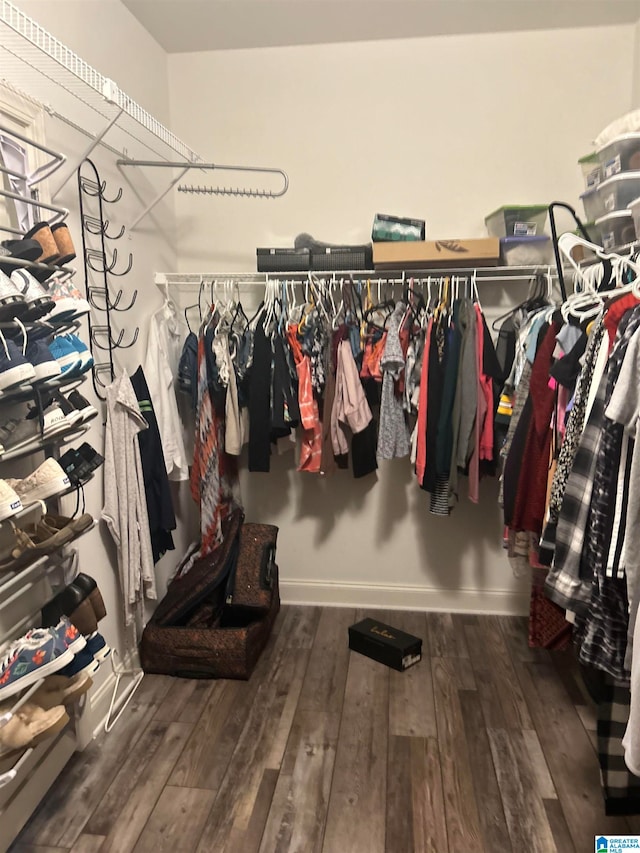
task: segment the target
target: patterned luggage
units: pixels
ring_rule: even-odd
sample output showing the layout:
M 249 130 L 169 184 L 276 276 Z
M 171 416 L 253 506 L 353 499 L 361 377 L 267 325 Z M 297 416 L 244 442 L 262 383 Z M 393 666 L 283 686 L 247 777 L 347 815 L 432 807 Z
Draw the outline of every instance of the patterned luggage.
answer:
M 187 677 L 248 679 L 269 637 L 274 620 L 279 610 L 278 568 L 275 562 L 277 527 L 243 522 L 243 514 L 238 510 L 230 515 L 223 527 L 224 541 L 214 554 L 197 561 L 186 574 L 176 577 L 171 583 L 165 596 L 144 631 L 140 647 L 141 662 L 145 672 Z

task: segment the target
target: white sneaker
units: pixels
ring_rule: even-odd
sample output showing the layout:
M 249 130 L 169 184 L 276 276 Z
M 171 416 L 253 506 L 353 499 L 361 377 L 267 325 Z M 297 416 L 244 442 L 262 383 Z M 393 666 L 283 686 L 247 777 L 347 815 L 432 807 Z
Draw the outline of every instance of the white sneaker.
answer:
M 56 304 L 53 310 L 49 313 L 48 319 L 67 319 L 71 317 L 78 317 L 89 313 L 90 306 L 87 300 L 83 298 L 81 294 L 75 286 L 68 280 L 60 281 L 52 277 L 47 283 L 48 295 L 54 300 Z
M 24 507 L 20 498 L 13 488 L 4 480 L 0 479 L 0 520 L 3 520 L 19 512 Z
M 8 480 L 9 484 L 15 491 L 23 503 L 30 503 L 60 494 L 70 488 L 70 481 L 66 474 L 57 461 L 52 458 L 48 458 L 29 476 L 21 480 Z

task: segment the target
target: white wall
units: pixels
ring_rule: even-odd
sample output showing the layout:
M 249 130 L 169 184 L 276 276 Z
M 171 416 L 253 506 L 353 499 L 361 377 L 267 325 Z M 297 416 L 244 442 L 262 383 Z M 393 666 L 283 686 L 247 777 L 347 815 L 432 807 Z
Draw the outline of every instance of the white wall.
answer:
M 634 60 L 632 72 L 632 108 L 640 108 L 640 18 L 635 26 L 634 41 Z
M 113 78 L 119 86 L 159 119 L 169 121 L 166 54 L 118 0 L 32 0 L 21 0 L 19 7 L 104 74 Z M 152 280 L 155 270 L 175 267 L 176 256 L 173 244 L 173 199 L 170 195 L 134 234 L 129 233 L 115 244 L 119 253 L 118 269 L 122 268 L 130 251 L 134 257 L 134 267 L 126 277 L 112 280 L 113 289 L 124 288 L 122 304 L 127 305 L 135 287 L 139 291 L 137 304 L 130 313 L 113 316 L 116 329 L 126 328 L 125 342 L 129 342 L 136 326 L 140 326 L 139 340 L 133 348 L 116 352 L 116 366 L 133 372 L 144 357 L 148 317 L 163 301 Z M 106 603 L 109 614 L 99 627 L 108 642 L 123 655 L 126 650 L 114 546 L 102 521 L 99 527 L 78 541 L 81 569 L 97 579 Z M 115 205 L 105 205 L 111 233 L 127 226 L 169 177 L 163 169 L 151 175 L 138 171 L 121 174 L 115 165 L 115 156 L 99 146 L 91 155 L 111 194 L 120 186 L 124 187 L 123 199 Z M 176 538 L 176 551 L 168 553 L 156 567 L 160 597 L 164 594 L 167 579 L 191 538 L 190 530 L 194 525 L 192 501 L 183 485 L 175 494 L 179 528 Z M 86 137 L 54 118 L 48 118 L 46 128 L 48 145 L 66 154 L 70 164 L 80 157 L 88 142 Z M 75 281 L 82 292 L 84 287 L 77 183 L 75 173 L 55 202 L 70 209 L 69 224 L 79 257 L 73 262 L 78 271 Z M 86 381 L 80 390 L 100 408 L 102 416 L 94 421 L 91 431 L 81 440 L 87 440 L 101 452 L 104 446 L 104 408 L 94 396 L 91 381 Z M 86 510 L 99 520 L 103 502 L 103 486 L 101 471 L 86 488 Z M 103 696 L 110 669 L 108 665 L 99 670 L 94 696 Z M 84 723 L 90 731 L 104 712 L 104 704 L 99 701 Z M 73 512 L 76 498 L 66 498 L 62 511 Z M 60 181 L 57 173 L 49 182 L 54 191 Z M 86 322 L 79 334 L 88 343 Z M 28 470 L 29 460 L 23 460 L 22 470 Z M 33 456 L 34 466 L 41 460 Z M 99 285 L 98 276 L 91 283 Z
M 582 181 L 576 164 L 602 126 L 631 107 L 634 25 L 600 28 L 185 54 L 168 56 L 172 129 L 199 152 L 217 162 L 280 166 L 290 173 L 291 187 L 284 199 L 269 202 L 179 195 L 176 200 L 178 260 L 181 271 L 201 272 L 255 269 L 255 246 L 288 246 L 301 230 L 335 243 L 367 241 L 375 211 L 425 217 L 429 237 L 482 237 L 484 216 L 503 203 L 548 202 L 557 197 L 577 204 Z M 377 477 L 355 482 L 348 471 L 326 480 L 296 473 L 292 458 L 274 458 L 271 475 L 243 474 L 242 485 L 248 519 L 274 522 L 281 527 L 279 551 L 284 599 L 493 610 L 526 609 L 526 588 L 516 583 L 501 549 L 501 526 L 494 482 L 484 483 L 479 508 L 463 500 L 448 521 L 429 516 L 427 496 L 416 487 L 406 460 L 384 463 Z M 513 290 L 488 284 L 482 295 L 488 313 L 513 299 Z

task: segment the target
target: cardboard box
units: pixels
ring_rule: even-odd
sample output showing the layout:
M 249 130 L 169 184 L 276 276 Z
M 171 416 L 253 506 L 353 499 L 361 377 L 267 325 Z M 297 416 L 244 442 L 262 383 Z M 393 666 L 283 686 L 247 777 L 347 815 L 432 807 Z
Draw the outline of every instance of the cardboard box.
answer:
M 403 671 L 421 660 L 422 651 L 422 639 L 401 631 L 374 619 L 368 618 L 349 627 L 349 648 L 399 671 Z
M 373 260 L 375 269 L 412 269 L 477 267 L 498 265 L 500 257 L 500 242 L 498 238 L 483 238 L 481 239 L 413 241 L 409 242 L 382 242 L 373 244 Z

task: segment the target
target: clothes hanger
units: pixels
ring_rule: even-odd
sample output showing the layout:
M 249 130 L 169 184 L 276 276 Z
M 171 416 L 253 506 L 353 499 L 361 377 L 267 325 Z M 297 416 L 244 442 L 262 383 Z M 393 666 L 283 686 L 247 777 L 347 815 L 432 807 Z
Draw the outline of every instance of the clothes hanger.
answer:
M 529 292 L 525 300 L 493 320 L 491 327 L 493 331 L 499 332 L 498 325 L 521 310 L 529 312 L 542 308 L 549 303 L 547 295 L 548 286 L 547 282 L 547 278 L 540 273 L 536 273 L 530 281 Z

